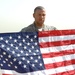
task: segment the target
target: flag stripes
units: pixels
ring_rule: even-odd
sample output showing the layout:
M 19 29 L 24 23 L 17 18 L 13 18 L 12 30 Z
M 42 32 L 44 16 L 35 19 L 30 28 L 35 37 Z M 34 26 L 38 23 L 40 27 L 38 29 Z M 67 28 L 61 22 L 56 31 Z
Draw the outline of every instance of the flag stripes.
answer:
M 62 74 L 67 75 L 74 74 L 75 72 L 75 30 L 57 30 L 55 31 L 51 31 L 47 32 L 47 31 L 43 33 L 44 32 L 40 32 L 39 35 L 39 42 L 40 48 L 44 62 L 46 70 L 47 68 L 48 70 L 46 71 L 50 72 L 46 75 L 64 75 Z

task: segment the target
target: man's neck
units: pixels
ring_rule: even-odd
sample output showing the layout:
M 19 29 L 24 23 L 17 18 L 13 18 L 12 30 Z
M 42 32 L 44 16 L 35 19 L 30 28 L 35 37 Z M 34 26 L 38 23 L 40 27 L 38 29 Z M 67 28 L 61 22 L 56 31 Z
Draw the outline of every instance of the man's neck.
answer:
M 44 27 L 44 24 L 41 24 L 34 22 L 37 28 L 39 29 Z

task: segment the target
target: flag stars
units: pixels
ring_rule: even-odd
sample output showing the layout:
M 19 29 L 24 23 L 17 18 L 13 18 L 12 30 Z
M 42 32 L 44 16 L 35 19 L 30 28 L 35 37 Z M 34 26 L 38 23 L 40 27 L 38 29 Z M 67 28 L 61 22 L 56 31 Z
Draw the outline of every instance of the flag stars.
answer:
M 29 59 L 28 61 L 27 59 L 27 63 L 30 63 Z
M 42 66 L 42 63 L 38 64 L 41 66 Z
M 19 35 L 18 38 L 19 39 L 22 37 Z
M 6 55 L 6 52 L 3 52 L 3 55 Z
M 20 57 L 20 54 L 17 54 L 18 57 Z
M 34 37 L 35 38 L 37 38 L 36 34 Z
M 24 53 L 22 50 L 19 52 Z
M 24 49 L 27 49 L 26 45 L 25 47 L 24 45 Z
M 8 48 L 7 46 L 7 50 L 10 50 L 9 46 Z
M 22 64 L 22 62 L 20 61 L 17 63 Z
M 25 42 L 25 39 L 21 40 L 24 42 Z
M 27 38 L 29 38 L 28 34 L 26 37 Z
M 26 56 L 28 56 L 28 53 L 26 53 Z
M 33 65 L 32 63 L 32 67 L 35 67 L 34 63 Z
M 14 42 L 17 42 L 16 38 L 15 40 L 14 38 Z
M 2 48 L 6 46 L 4 45 L 3 43 L 1 46 Z
M 25 60 L 25 57 L 22 57 L 22 60 Z
M 27 68 L 27 66 L 25 65 L 22 67 Z
M 12 48 L 13 46 L 12 42 L 11 44 L 10 44 Z
M 13 61 L 16 61 L 16 58 L 14 58 Z
M 35 62 L 37 63 L 38 61 L 36 58 Z
M 28 45 L 30 45 L 29 41 L 27 44 Z
M 0 37 L 0 40 L 3 40 L 3 37 Z
M 34 57 L 30 57 L 31 61 L 33 58 Z
M 12 36 L 10 36 L 9 39 L 12 39 Z
M 15 51 L 12 51 L 12 54 L 15 54 Z
M 31 50 L 28 51 L 31 52 Z
M 17 66 L 13 66 L 15 67 L 16 70 L 17 68 Z
M 8 55 L 8 58 L 11 58 L 11 55 Z
M 8 40 L 4 41 L 7 43 L 8 43 Z
M 18 47 L 16 45 L 15 49 L 18 50 Z
M 33 39 L 30 39 L 31 42 L 33 42 Z
M 19 43 L 19 46 L 22 46 L 22 43 Z
M 32 46 L 32 49 L 34 49 L 34 46 Z

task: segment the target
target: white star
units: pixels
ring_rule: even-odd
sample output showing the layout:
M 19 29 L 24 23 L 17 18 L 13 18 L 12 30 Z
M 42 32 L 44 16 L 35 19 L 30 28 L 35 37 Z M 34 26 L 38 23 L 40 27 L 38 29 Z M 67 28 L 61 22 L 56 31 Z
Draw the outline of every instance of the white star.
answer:
M 2 48 L 6 46 L 4 45 L 3 43 L 1 46 Z
M 18 58 L 20 55 L 21 54 L 17 54 Z
M 27 59 L 27 63 L 30 63 L 29 59 L 28 61 Z
M 26 65 L 22 66 L 25 68 L 26 68 Z
M 14 38 L 14 42 L 17 42 L 16 38 L 15 40 Z
M 6 52 L 3 52 L 3 55 L 6 55 Z
M 8 48 L 7 46 L 7 50 L 10 50 L 9 46 Z
M 37 42 L 35 42 L 35 45 L 37 45 Z
M 36 36 L 35 34 L 34 38 L 38 37 Z
M 19 46 L 22 46 L 22 43 L 19 43 Z
M 12 39 L 12 36 L 10 36 L 9 39 Z
M 26 37 L 27 38 L 29 38 L 28 34 Z
M 25 60 L 25 57 L 23 57 L 22 60 Z
M 39 57 L 38 55 L 38 59 L 41 59 L 40 55 Z
M 20 52 L 23 53 L 22 49 Z
M 25 47 L 24 45 L 24 49 L 27 49 L 26 45 Z
M 11 47 L 13 46 L 12 42 L 11 45 L 10 43 Z
M 35 61 L 36 62 L 38 62 L 37 58 Z
M 24 42 L 25 42 L 25 39 L 21 40 Z
M 8 43 L 8 40 L 4 41 L 7 43 Z
M 15 51 L 12 51 L 12 54 L 15 54 Z
M 37 52 L 39 52 L 38 48 L 36 51 Z
M 27 44 L 28 45 L 30 45 L 29 41 Z
M 3 37 L 0 37 L 0 40 L 3 40 Z
M 28 51 L 31 52 L 31 50 Z
M 33 57 L 30 57 L 30 59 L 33 59 Z
M 14 58 L 13 61 L 16 61 L 16 58 Z
M 22 62 L 20 61 L 17 63 L 22 64 Z
M 41 66 L 42 66 L 42 63 L 38 64 Z
M 8 58 L 11 58 L 11 55 L 8 55 Z
M 8 61 L 7 57 L 5 60 Z
M 18 36 L 18 39 L 22 38 L 20 37 L 22 36 Z
M 26 53 L 26 56 L 28 56 L 28 53 Z
M 31 39 L 31 42 L 33 42 L 33 39 Z
M 17 69 L 17 66 L 15 66 L 15 69 Z
M 16 50 L 18 50 L 18 47 L 15 47 Z
M 2 67 L 3 65 L 4 64 L 0 64 Z
M 36 55 L 36 53 L 33 53 L 33 55 Z
M 34 49 L 34 46 L 32 46 L 32 49 Z
M 12 65 L 8 64 L 9 67 Z
M 3 61 L 3 63 L 6 63 L 6 61 Z
M 32 67 L 35 67 L 34 63 L 33 65 L 32 63 Z

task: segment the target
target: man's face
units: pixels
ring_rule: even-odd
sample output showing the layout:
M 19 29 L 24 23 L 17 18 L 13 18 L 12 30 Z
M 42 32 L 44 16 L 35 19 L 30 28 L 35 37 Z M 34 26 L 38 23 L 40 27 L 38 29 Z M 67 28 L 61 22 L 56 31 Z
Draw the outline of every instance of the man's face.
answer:
M 44 9 L 40 10 L 41 9 L 37 9 L 33 15 L 33 16 L 35 20 L 35 21 L 39 26 L 44 24 L 46 14 Z

